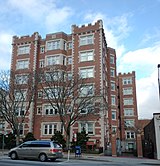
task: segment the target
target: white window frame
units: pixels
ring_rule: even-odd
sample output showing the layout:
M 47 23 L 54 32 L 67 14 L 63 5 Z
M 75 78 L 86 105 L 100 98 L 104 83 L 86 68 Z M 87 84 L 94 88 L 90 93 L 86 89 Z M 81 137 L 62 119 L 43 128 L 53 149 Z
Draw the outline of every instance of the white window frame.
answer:
M 115 59 L 114 55 L 111 54 L 110 57 L 110 64 L 115 64 L 115 62 L 114 57 Z
M 50 50 L 55 50 L 60 49 L 60 39 L 58 40 L 50 40 L 46 42 L 46 47 L 47 51 Z
M 51 56 L 47 56 L 46 59 L 46 66 L 48 66 L 60 64 L 60 61 L 61 55 L 49 55 Z
M 132 84 L 133 80 L 132 81 L 132 77 L 125 77 L 127 78 L 122 78 L 123 85 L 127 85 Z
M 84 51 L 80 51 L 79 53 L 79 56 L 80 62 L 93 61 L 94 59 L 94 50 L 88 50 Z
M 57 129 L 58 125 L 55 123 L 46 123 L 42 124 L 42 127 L 43 135 L 54 135 L 55 131 L 57 131 Z
M 18 48 L 18 55 L 29 54 L 30 52 L 30 45 L 20 45 Z
M 67 59 L 67 63 L 68 65 L 72 64 L 72 56 L 68 56 Z
M 80 122 L 79 125 L 79 132 L 82 132 L 83 131 L 83 127 L 84 128 L 87 134 L 90 135 L 94 135 L 95 133 L 95 124 L 92 122 Z
M 22 60 L 17 60 L 16 65 L 16 70 L 23 69 L 28 69 L 29 67 L 29 60 L 28 59 L 24 59 Z
M 115 91 L 116 86 L 115 82 L 111 81 L 111 91 Z
M 123 104 L 126 105 L 133 105 L 134 104 L 133 99 L 134 98 L 124 98 L 123 100 Z
M 126 87 L 124 88 L 123 89 L 123 95 L 132 95 L 133 93 L 133 88 L 131 87 Z
M 16 113 L 16 116 L 20 117 L 24 116 L 26 112 L 26 108 L 24 107 L 17 107 L 16 110 L 15 115 Z
M 89 78 L 94 78 L 94 67 L 90 67 L 86 68 L 80 68 L 79 70 L 80 76 L 82 79 Z
M 82 97 L 93 96 L 94 94 L 94 84 L 86 84 L 80 88 L 80 96 Z
M 124 108 L 124 116 L 134 116 L 134 109 L 132 108 Z
M 126 127 L 134 127 L 135 125 L 135 120 L 133 119 L 126 119 L 124 120 L 125 126 Z
M 40 60 L 39 61 L 39 68 L 43 68 L 45 65 L 45 61 L 46 60 L 42 59 Z
M 126 139 L 135 139 L 135 132 L 133 131 L 126 131 Z
M 22 74 L 24 75 L 16 75 L 16 81 L 15 79 L 16 83 L 17 84 L 21 85 L 22 84 L 27 84 L 28 83 L 28 79 L 29 79 L 27 74 Z
M 112 68 L 110 70 L 110 75 L 111 77 L 115 77 L 115 70 L 116 69 Z
M 111 105 L 116 105 L 116 96 L 115 95 L 111 95 Z
M 79 44 L 80 46 L 92 44 L 94 43 L 94 34 L 90 34 L 86 35 L 81 35 L 79 38 Z
M 117 117 L 117 111 L 113 109 L 112 110 L 111 114 L 112 116 L 112 120 L 116 120 L 117 119 L 116 115 Z M 113 119 L 113 117 L 114 117 L 114 118 Z
M 58 109 L 56 112 L 56 108 L 54 108 L 50 105 L 44 105 L 43 108 L 43 115 L 48 115 L 46 116 L 51 115 L 58 115 Z M 48 110 L 48 114 L 47 112 Z

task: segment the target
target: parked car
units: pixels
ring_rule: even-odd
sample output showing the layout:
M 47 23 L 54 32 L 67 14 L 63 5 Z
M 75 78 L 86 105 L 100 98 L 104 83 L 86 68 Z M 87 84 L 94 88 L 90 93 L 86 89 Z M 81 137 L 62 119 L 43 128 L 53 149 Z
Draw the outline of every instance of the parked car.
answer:
M 46 141 L 29 141 L 25 142 L 22 144 L 10 150 L 8 154 L 9 157 L 14 160 L 17 159 L 38 159 L 43 162 L 49 159 L 53 161 L 54 161 L 59 158 L 62 158 L 63 156 L 62 148 L 61 145 L 56 142 L 52 141 L 48 141 L 44 140 Z

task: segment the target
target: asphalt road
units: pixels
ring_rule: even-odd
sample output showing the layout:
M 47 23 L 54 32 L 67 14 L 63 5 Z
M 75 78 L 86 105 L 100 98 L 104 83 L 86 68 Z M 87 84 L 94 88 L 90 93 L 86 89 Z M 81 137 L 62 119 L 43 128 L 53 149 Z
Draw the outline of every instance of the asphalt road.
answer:
M 68 161 L 65 159 L 58 160 L 54 162 L 49 161 L 47 162 L 34 161 L 28 160 L 10 160 L 12 159 L 5 157 L 7 158 L 4 158 L 0 159 L 0 166 L 109 166 L 107 165 L 114 166 L 149 166 L 153 165 L 154 166 L 158 165 L 160 166 L 159 164 L 143 163 L 143 162 L 135 164 L 134 161 L 132 164 L 132 160 L 129 162 L 124 161 L 119 162 L 115 161 L 101 161 L 83 160 L 76 160 L 72 159 Z

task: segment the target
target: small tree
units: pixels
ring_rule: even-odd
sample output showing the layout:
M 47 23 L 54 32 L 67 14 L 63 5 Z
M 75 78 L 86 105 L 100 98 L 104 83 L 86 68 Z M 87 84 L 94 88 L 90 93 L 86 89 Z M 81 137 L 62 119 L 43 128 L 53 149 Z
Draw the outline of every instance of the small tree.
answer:
M 56 131 L 52 137 L 51 136 L 51 141 L 56 141 L 62 145 L 63 149 L 66 147 L 66 142 L 63 136 L 60 131 Z
M 30 132 L 29 131 L 23 140 L 24 142 L 29 141 L 37 140 L 34 138 L 34 137 L 33 133 Z
M 80 146 L 82 150 L 86 150 L 86 144 L 89 138 L 88 134 L 86 134 L 86 132 L 84 128 L 82 129 L 84 130 L 79 133 L 78 131 L 77 135 L 77 139 L 75 142 L 73 138 L 72 146 L 75 147 L 76 145 Z

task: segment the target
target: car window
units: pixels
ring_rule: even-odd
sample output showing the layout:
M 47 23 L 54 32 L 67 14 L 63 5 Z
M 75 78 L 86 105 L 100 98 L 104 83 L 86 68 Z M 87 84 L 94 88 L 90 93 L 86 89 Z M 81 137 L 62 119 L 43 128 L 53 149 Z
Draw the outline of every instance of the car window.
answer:
M 50 142 L 32 142 L 31 145 L 32 143 L 32 147 L 50 147 Z
M 55 149 L 56 148 L 61 148 L 61 145 L 56 143 L 53 143 Z

